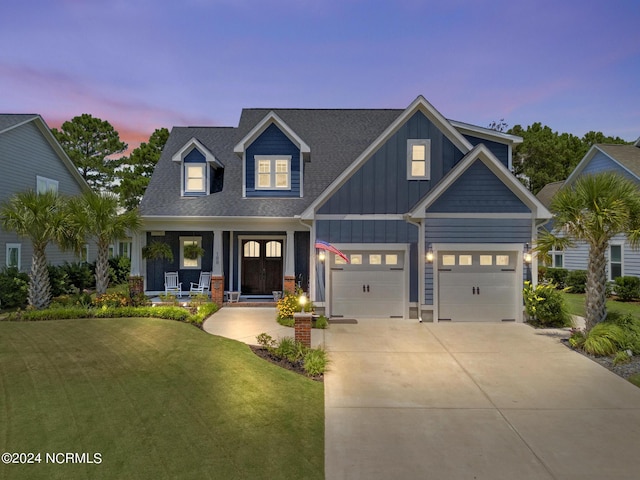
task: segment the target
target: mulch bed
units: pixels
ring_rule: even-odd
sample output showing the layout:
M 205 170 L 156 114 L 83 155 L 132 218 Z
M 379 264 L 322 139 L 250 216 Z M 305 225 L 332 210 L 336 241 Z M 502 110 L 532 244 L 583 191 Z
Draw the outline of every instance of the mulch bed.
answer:
M 313 376 L 307 375 L 301 362 L 292 363 L 285 358 L 281 359 L 271 354 L 267 349 L 260 346 L 248 345 L 255 354 L 263 359 L 272 363 L 282 368 L 292 371 L 315 381 L 322 382 L 324 381 L 324 376 L 322 375 Z
M 628 380 L 633 375 L 640 374 L 640 356 L 632 356 L 628 362 L 615 365 L 614 366 L 613 357 L 605 356 L 604 357 L 591 355 L 579 349 L 572 348 L 569 344 L 567 339 L 563 339 L 562 342 L 564 344 L 569 348 L 577 352 L 608 369 L 619 376 Z

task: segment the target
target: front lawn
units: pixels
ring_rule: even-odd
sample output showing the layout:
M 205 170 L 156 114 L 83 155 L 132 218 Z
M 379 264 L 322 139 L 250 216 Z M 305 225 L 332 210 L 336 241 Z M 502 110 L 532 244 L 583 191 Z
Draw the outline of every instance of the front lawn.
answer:
M 620 302 L 612 299 L 608 299 L 606 305 L 608 312 L 617 312 L 623 315 L 629 313 L 636 317 L 640 317 L 640 304 L 636 302 Z M 563 293 L 571 314 L 585 317 L 585 294 L 579 294 Z
M 323 385 L 268 363 L 254 355 L 245 344 L 206 334 L 185 323 L 145 318 L 65 320 L 39 322 L 0 322 L 0 452 L 41 452 L 41 463 L 26 465 L 0 465 L 0 478 L 24 479 L 115 478 L 209 478 L 213 479 L 252 478 L 324 478 L 324 420 Z M 45 454 L 59 452 L 100 454 L 101 464 L 46 464 Z

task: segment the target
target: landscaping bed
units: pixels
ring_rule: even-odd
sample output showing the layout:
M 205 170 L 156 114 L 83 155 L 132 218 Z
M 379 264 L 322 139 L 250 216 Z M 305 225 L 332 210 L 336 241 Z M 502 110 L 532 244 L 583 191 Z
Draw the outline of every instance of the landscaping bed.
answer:
M 308 375 L 305 370 L 302 362 L 298 361 L 296 362 L 292 362 L 285 358 L 280 358 L 273 354 L 267 349 L 263 347 L 254 345 L 248 345 L 254 353 L 261 358 L 270 362 L 280 367 L 294 372 L 316 381 L 320 382 L 324 381 L 324 374 L 314 375 Z

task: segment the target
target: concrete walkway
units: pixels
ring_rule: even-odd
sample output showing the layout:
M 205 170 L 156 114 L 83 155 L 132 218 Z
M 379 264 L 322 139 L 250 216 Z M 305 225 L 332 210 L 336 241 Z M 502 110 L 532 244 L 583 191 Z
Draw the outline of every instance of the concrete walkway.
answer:
M 468 323 L 421 324 L 414 320 L 368 319 L 353 325 L 333 325 L 326 331 L 313 330 L 313 344 L 326 344 L 332 364 L 325 377 L 325 463 L 327 479 L 444 479 L 528 480 L 533 479 L 637 479 L 640 475 L 640 389 L 559 343 L 566 331 L 541 331 L 522 324 Z M 273 336 L 293 336 L 293 330 L 274 323 L 274 309 L 224 308 L 204 323 L 205 331 L 254 344 L 257 334 L 265 332 Z

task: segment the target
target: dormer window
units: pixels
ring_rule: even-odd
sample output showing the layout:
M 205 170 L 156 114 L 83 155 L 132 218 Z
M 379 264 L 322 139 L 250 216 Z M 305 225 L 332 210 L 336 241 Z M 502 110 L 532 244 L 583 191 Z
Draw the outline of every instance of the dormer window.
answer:
M 256 181 L 255 186 L 256 190 L 291 190 L 291 156 L 285 156 L 269 155 L 267 156 L 255 156 Z
M 181 165 L 181 191 L 183 196 L 201 196 L 221 190 L 224 165 L 216 159 L 210 151 L 200 142 L 197 139 L 193 138 L 182 147 L 177 153 L 173 155 L 172 160 Z
M 430 139 L 411 139 L 407 141 L 407 179 L 412 180 L 430 180 Z

